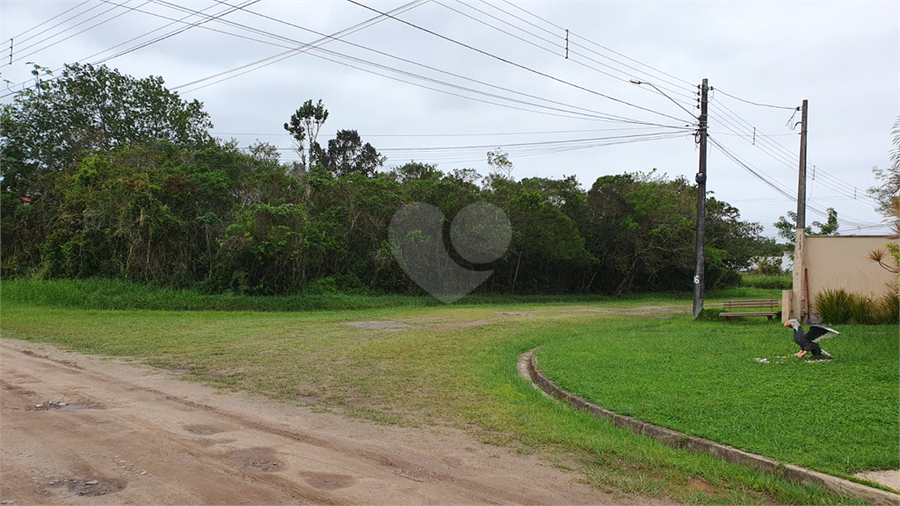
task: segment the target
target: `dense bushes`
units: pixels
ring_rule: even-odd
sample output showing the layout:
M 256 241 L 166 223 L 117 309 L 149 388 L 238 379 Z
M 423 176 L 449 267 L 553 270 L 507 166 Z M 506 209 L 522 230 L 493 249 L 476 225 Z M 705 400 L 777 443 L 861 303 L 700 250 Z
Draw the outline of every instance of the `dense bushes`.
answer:
M 823 323 L 834 324 L 852 323 L 861 324 L 879 324 L 900 323 L 900 296 L 896 291 L 892 291 L 880 297 L 868 297 L 861 294 L 850 293 L 842 289 L 822 291 L 814 297 L 815 311 Z
M 167 287 L 197 287 L 207 291 L 258 294 L 291 294 L 311 286 L 399 293 L 423 293 L 394 260 L 387 233 L 392 218 L 406 203 L 426 202 L 444 213 L 443 234 L 430 238 L 463 267 L 494 271 L 479 291 L 499 293 L 623 293 L 639 291 L 689 291 L 694 273 L 695 187 L 683 178 L 670 179 L 654 172 L 600 177 L 587 192 L 573 176 L 561 179 L 529 178 L 518 181 L 496 174 L 483 178 L 470 169 L 441 172 L 434 166 L 414 162 L 377 173 L 372 157 L 344 156 L 340 171 L 325 165 L 281 165 L 275 147 L 260 143 L 243 150 L 235 144 L 212 139 L 205 130 L 211 125 L 201 103 L 184 101 L 163 88 L 161 79 L 134 80 L 111 70 L 86 66 L 69 66 L 60 80 L 42 81 L 3 107 L 2 178 L 0 182 L 2 275 L 53 278 L 113 277 Z M 707 204 L 706 281 L 709 288 L 738 284 L 737 270 L 746 267 L 763 242 L 758 224 L 741 221 L 738 209 L 710 197 Z M 473 265 L 460 258 L 448 241 L 450 221 L 462 208 L 477 201 L 493 204 L 507 214 L 513 231 L 507 252 L 489 264 Z M 106 99 L 111 93 L 129 97 L 110 110 Z M 45 111 L 69 111 L 65 122 L 57 123 Z M 361 161 L 370 164 L 359 170 L 345 165 Z

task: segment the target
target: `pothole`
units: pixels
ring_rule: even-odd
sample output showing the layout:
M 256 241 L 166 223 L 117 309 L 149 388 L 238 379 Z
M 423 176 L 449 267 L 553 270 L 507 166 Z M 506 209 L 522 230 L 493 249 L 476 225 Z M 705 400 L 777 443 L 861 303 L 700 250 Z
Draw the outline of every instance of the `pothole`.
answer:
M 229 458 L 239 462 L 246 468 L 254 471 L 265 472 L 275 472 L 280 471 L 286 468 L 285 464 L 275 457 L 276 454 L 269 448 L 249 448 L 251 449 L 235 450 L 228 454 Z
M 325 473 L 306 472 L 301 474 L 309 485 L 315 488 L 323 490 L 335 490 L 351 486 L 356 483 L 356 479 L 348 475 Z
M 193 434 L 202 435 L 213 435 L 224 431 L 210 425 L 198 424 L 195 425 L 189 425 L 184 427 L 185 430 Z
M 30 405 L 25 408 L 28 411 L 45 411 L 68 410 L 101 409 L 104 407 L 101 404 L 92 402 L 76 404 L 65 401 L 45 401 L 41 403 Z
M 100 496 L 117 492 L 125 488 L 127 483 L 126 481 L 118 479 L 112 479 L 94 478 L 92 479 L 52 479 L 48 480 L 47 485 L 51 487 L 66 487 L 70 493 L 81 496 Z

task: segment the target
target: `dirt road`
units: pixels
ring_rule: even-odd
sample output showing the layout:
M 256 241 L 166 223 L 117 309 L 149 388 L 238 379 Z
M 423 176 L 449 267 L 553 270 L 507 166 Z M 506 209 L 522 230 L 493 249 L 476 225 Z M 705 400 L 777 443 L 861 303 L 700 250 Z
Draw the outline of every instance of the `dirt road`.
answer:
M 414 428 L 385 426 L 301 407 L 288 406 L 244 393 L 222 392 L 200 384 L 176 379 L 175 374 L 113 360 L 62 352 L 51 347 L 4 339 L 0 343 L 0 502 L 4 504 L 424 504 L 600 504 L 647 503 L 647 498 L 614 497 L 577 482 L 579 475 L 558 469 L 543 459 L 480 443 L 459 430 L 444 428 Z

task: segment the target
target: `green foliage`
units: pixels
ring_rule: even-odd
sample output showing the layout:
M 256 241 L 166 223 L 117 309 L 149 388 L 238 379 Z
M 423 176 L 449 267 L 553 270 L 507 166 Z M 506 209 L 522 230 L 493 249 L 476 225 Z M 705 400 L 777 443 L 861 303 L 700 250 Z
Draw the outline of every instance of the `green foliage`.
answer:
M 843 289 L 829 289 L 816 294 L 814 301 L 815 310 L 822 322 L 828 324 L 842 324 L 847 322 L 852 318 L 853 314 L 852 309 L 858 298 Z
M 879 180 L 882 184 L 871 187 L 868 192 L 878 203 L 878 211 L 894 223 L 900 222 L 900 115 L 893 125 L 892 134 L 892 141 L 893 147 L 890 154 L 891 164 L 889 168 L 883 169 L 876 167 L 872 169 L 875 179 Z
M 320 151 L 316 159 L 317 163 L 321 164 L 337 177 L 353 174 L 360 174 L 367 177 L 372 177 L 375 173 L 386 161 L 386 157 L 379 154 L 371 144 L 367 143 L 363 144 L 359 134 L 354 130 L 339 130 L 335 138 L 328 141 L 327 151 Z
M 298 150 L 301 156 L 301 163 L 304 169 L 309 169 L 316 163 L 315 156 L 321 149 L 317 141 L 318 134 L 322 126 L 329 116 L 321 99 L 314 105 L 311 100 L 307 100 L 290 118 L 290 122 L 284 124 L 284 129 L 290 133 L 298 145 Z
M 782 258 L 758 257 L 753 259 L 757 266 L 756 269 L 756 274 L 763 275 L 769 275 L 778 276 L 786 274 L 782 268 Z
M 871 304 L 871 318 L 873 322 L 889 324 L 896 324 L 900 323 L 900 295 L 895 291 L 890 291 L 879 298 L 875 298 Z
M 811 225 L 805 228 L 806 235 L 838 235 L 839 224 L 836 210 L 832 208 L 827 208 L 827 219 L 825 224 L 818 221 L 813 221 Z M 793 211 L 787 211 L 788 220 L 784 216 L 780 216 L 778 221 L 774 225 L 778 230 L 778 236 L 786 240 L 792 249 L 796 235 L 796 231 L 797 213 Z M 814 231 L 812 227 L 818 228 L 818 231 Z
M 856 293 L 850 293 L 842 289 L 820 291 L 814 298 L 815 310 L 822 322 L 832 324 L 852 323 L 861 324 L 881 324 L 900 323 L 900 297 L 894 290 L 880 297 L 869 297 Z
M 499 150 L 489 155 L 494 172 L 483 179 L 473 169 L 438 170 L 436 166 L 413 163 L 382 172 L 383 157 L 354 130 L 340 130 L 324 150 L 315 139 L 329 114 L 322 103 L 305 102 L 283 127 L 297 140 L 305 161 L 302 167 L 280 164 L 276 147 L 259 142 L 241 150 L 236 143 L 212 140 L 206 130 L 211 124 L 199 101 L 186 102 L 164 88 L 161 78 L 134 79 L 103 67 L 71 65 L 54 81 L 40 81 L 35 88 L 18 93 L 0 117 L 4 135 L 0 205 L 0 264 L 3 276 L 36 276 L 44 279 L 110 277 L 175 288 L 196 287 L 205 291 L 266 295 L 299 293 L 321 280 L 338 279 L 346 289 L 407 294 L 423 293 L 394 260 L 388 238 L 390 220 L 406 203 L 423 202 L 436 206 L 445 217 L 441 237 L 432 237 L 433 248 L 446 250 L 453 261 L 465 268 L 494 271 L 477 293 L 554 294 L 588 293 L 601 294 L 690 290 L 694 267 L 695 187 L 683 178 L 672 180 L 654 172 L 601 177 L 586 191 L 574 177 L 511 179 L 512 162 Z M 706 288 L 737 286 L 738 272 L 766 247 L 757 224 L 742 221 L 736 208 L 711 198 L 707 207 Z M 461 257 L 448 239 L 452 220 L 466 205 L 486 201 L 505 211 L 513 228 L 509 250 L 492 262 L 477 265 Z M 451 273 L 449 264 L 433 268 L 436 277 Z
M 791 290 L 793 286 L 793 279 L 791 274 L 741 274 L 741 285 L 744 286 L 768 289 Z
M 206 130 L 213 126 L 201 103 L 195 100 L 187 102 L 165 88 L 162 77 L 136 79 L 103 66 L 96 67 L 89 64 L 67 64 L 60 75 L 51 80 L 39 80 L 35 86 L 17 93 L 12 103 L 3 106 L 0 124 L 5 141 L 2 154 L 3 170 L 2 189 L 18 196 L 38 196 L 43 194 L 44 184 L 56 172 L 70 173 L 77 167 L 79 158 L 84 152 L 109 150 L 133 143 L 164 141 L 178 145 L 196 147 L 208 144 L 212 139 Z

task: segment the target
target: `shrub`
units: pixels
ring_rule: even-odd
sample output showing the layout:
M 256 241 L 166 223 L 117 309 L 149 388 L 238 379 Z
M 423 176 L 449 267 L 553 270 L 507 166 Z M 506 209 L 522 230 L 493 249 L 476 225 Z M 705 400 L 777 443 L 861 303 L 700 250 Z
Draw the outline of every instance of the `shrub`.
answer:
M 900 323 L 900 294 L 892 290 L 880 298 L 873 300 L 870 309 L 873 323 L 886 324 L 895 324 Z
M 849 309 L 853 322 L 857 324 L 862 324 L 873 323 L 873 315 L 874 303 L 870 298 L 860 294 L 849 294 L 850 298 Z
M 830 324 L 842 324 L 848 322 L 853 316 L 852 308 L 854 304 L 854 296 L 843 289 L 826 290 L 816 295 L 814 299 L 814 303 L 820 319 L 823 323 Z
M 758 257 L 753 259 L 757 264 L 756 273 L 762 275 L 770 275 L 779 276 L 785 273 L 782 267 L 782 258 Z
M 814 299 L 814 303 L 820 320 L 824 323 L 831 324 L 841 324 L 851 322 L 858 324 L 881 324 L 900 323 L 900 295 L 896 292 L 892 291 L 879 298 L 873 298 L 858 294 L 849 293 L 842 289 L 826 290 L 816 295 Z

